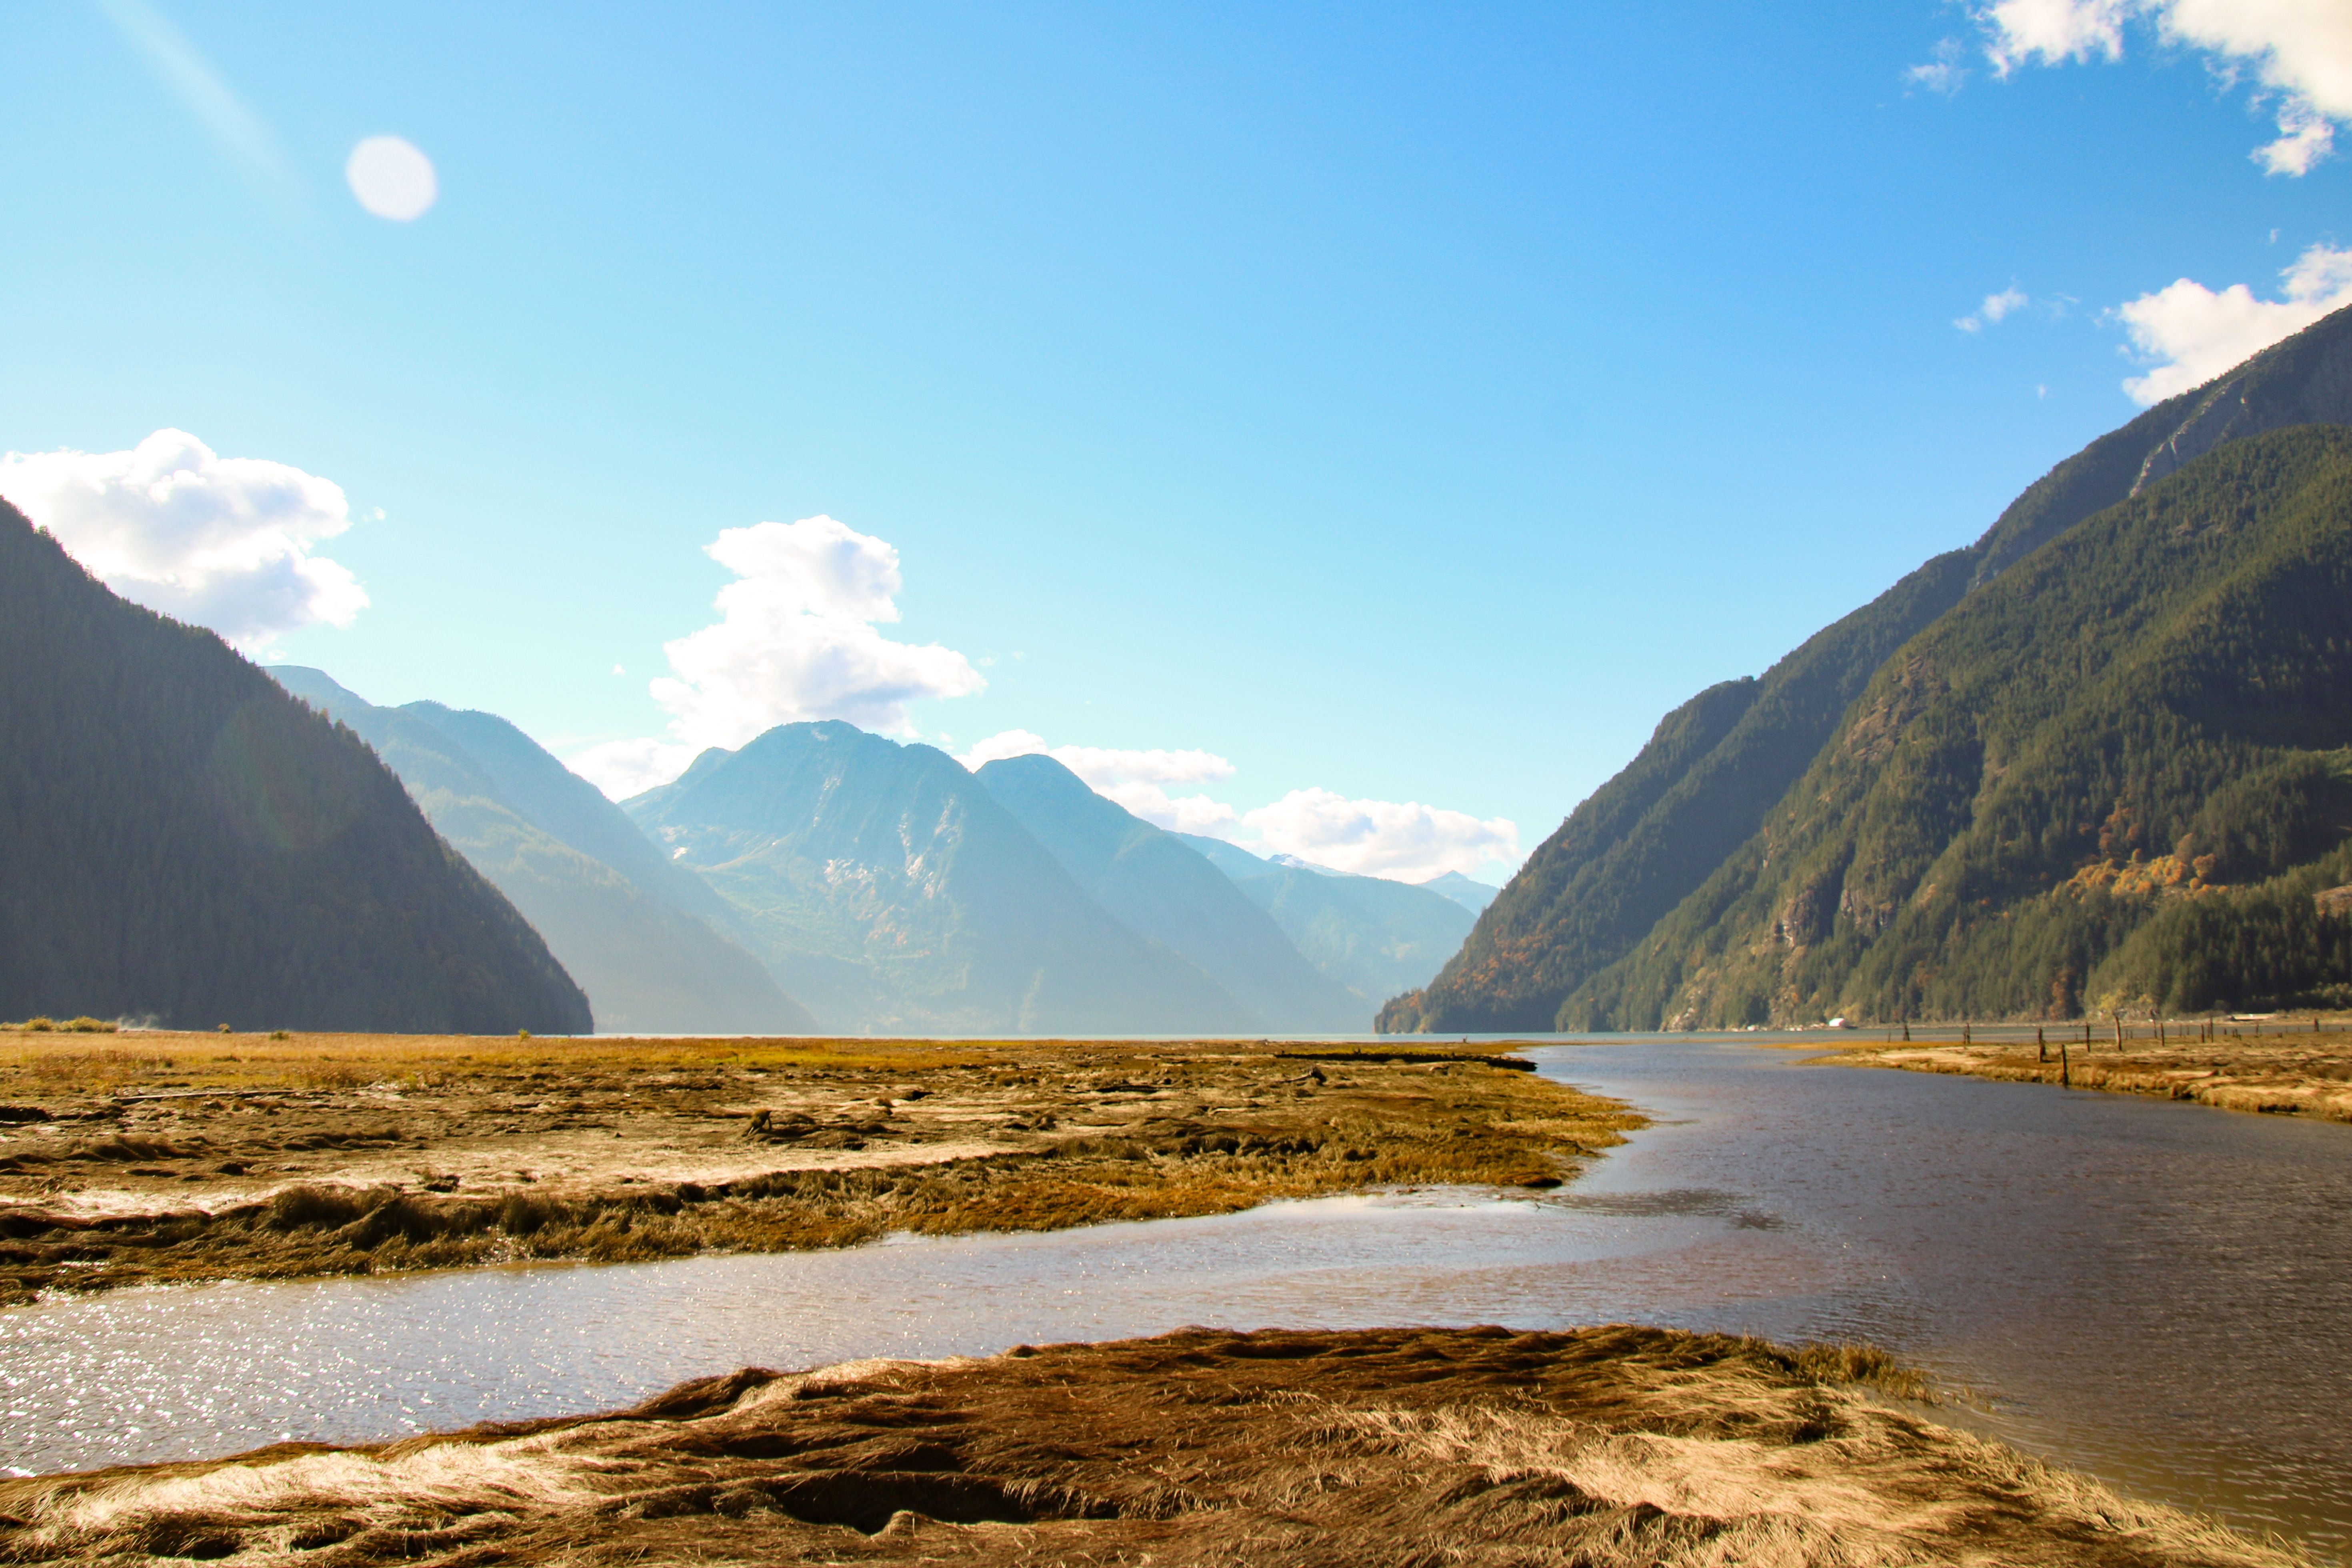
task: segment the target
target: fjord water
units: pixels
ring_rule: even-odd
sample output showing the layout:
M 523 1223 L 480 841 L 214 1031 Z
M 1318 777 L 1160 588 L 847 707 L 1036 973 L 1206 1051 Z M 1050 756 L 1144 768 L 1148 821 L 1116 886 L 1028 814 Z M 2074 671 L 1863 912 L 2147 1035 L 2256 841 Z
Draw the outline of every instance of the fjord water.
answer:
M 612 1406 L 685 1378 L 748 1363 L 791 1367 L 865 1356 L 985 1353 L 1019 1342 L 1145 1334 L 1190 1323 L 1311 1326 L 1491 1321 L 1535 1329 L 1619 1320 L 1885 1344 L 1975 1396 L 1939 1414 L 2099 1474 L 2136 1494 L 2208 1510 L 2339 1552 L 2352 1541 L 2352 1129 L 2145 1100 L 1888 1071 L 1814 1067 L 1749 1038 L 1639 1037 L 1538 1052 L 1544 1072 L 1633 1101 L 1656 1121 L 1567 1189 L 1538 1200 L 1446 1193 L 1285 1204 L 1235 1215 L 1024 1236 L 894 1242 L 835 1253 L 699 1258 L 642 1266 L 525 1268 L 406 1278 L 131 1290 L 0 1312 L 0 1465 L 34 1471 L 224 1453 L 287 1437 L 344 1440 Z

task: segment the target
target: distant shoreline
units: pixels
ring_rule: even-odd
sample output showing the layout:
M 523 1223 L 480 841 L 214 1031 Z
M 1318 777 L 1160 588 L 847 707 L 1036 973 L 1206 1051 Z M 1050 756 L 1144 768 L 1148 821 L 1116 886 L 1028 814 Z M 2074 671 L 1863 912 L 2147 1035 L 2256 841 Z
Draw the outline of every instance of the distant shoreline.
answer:
M 1814 1061 L 1826 1065 L 1881 1067 L 2190 1101 L 2217 1109 L 2352 1123 L 2352 1026 L 2331 1020 L 2322 1031 L 2284 1016 L 2263 1020 L 2260 1035 L 2240 1026 L 2210 1041 L 2195 1038 L 2196 1025 L 2173 1026 L 2160 1045 L 2148 1024 L 2133 1025 L 2122 1045 L 2094 1031 L 2086 1046 L 2079 1024 L 2047 1026 L 2038 1046 L 2030 1029 L 2004 1026 L 1995 1039 L 1859 1043 Z

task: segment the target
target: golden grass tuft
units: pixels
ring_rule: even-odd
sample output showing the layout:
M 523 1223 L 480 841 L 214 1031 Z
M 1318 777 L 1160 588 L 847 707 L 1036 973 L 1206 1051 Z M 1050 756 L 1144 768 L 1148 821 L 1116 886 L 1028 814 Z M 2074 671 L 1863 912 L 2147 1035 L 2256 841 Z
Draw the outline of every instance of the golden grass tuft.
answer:
M 752 1369 L 696 1381 L 611 1415 L 512 1424 L 346 1450 L 289 1445 L 236 1459 L 0 1482 L 0 1559 L 19 1563 L 142 1561 L 158 1553 L 362 1568 L 379 1563 L 926 1562 L 977 1565 L 1125 1563 L 1181 1568 L 1381 1563 L 1423 1568 L 1852 1568 L 1958 1563 L 2121 1568 L 2307 1568 L 2310 1560 L 1876 1403 L 1834 1373 L 1884 1371 L 1876 1354 L 1613 1325 L 1563 1333 L 1412 1329 L 1239 1334 L 1204 1329 L 1108 1344 L 1024 1347 L 983 1361 L 867 1362 L 793 1375 Z

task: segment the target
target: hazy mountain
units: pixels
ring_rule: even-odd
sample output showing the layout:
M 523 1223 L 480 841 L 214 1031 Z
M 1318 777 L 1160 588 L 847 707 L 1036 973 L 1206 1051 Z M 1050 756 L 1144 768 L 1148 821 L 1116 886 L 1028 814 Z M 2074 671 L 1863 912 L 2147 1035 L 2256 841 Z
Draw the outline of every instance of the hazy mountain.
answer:
M 1255 1028 L 1271 1031 L 1354 1032 L 1367 1027 L 1365 1002 L 1306 961 L 1269 915 L 1192 847 L 1090 790 L 1076 774 L 1049 756 L 1029 755 L 987 763 L 975 775 L 988 791 L 1099 904 L 1131 929 L 1191 961 L 1249 1011 Z
M 1441 894 L 1457 903 L 1475 915 L 1488 906 L 1500 889 L 1494 885 L 1479 882 L 1458 872 L 1450 871 L 1415 885 Z
M 504 719 L 425 701 L 387 709 L 368 703 L 313 668 L 280 665 L 270 671 L 289 689 L 346 725 L 373 745 L 440 832 L 529 919 L 588 996 L 599 1026 L 612 1032 L 803 1033 L 816 1026 L 751 956 L 689 910 L 723 914 L 724 906 L 700 879 L 668 864 L 626 815 Z
M 1276 868 L 1272 862 L 1226 841 L 1206 837 L 1175 832 L 1171 835 L 1202 857 L 1235 882 L 1250 877 L 1265 875 Z
M 1960 606 L 1977 626 L 1977 602 L 2096 515 L 2111 523 L 2144 497 L 2199 495 L 2199 504 L 2226 510 L 2232 503 L 2203 488 L 2166 489 L 2202 458 L 2218 462 L 2240 442 L 2299 424 L 2352 421 L 2352 311 L 2341 311 L 2202 387 L 2160 405 L 2061 464 L 2021 496 L 1973 547 L 1934 559 L 1873 603 L 1812 638 L 1762 677 L 1714 687 L 1667 716 L 1635 761 L 1571 814 L 1493 902 L 1465 946 L 1423 994 L 1399 996 L 1381 1015 L 1385 1028 L 1512 1029 L 1605 1018 L 1649 1026 L 1663 1017 L 1747 1017 L 1758 1005 L 1749 992 L 1694 991 L 1673 1004 L 1658 990 L 1663 964 L 1686 976 L 1667 990 L 1681 997 L 1705 965 L 1675 944 L 1704 931 L 1719 939 L 1735 857 L 1769 854 L 1758 834 L 1778 806 L 1799 815 L 1809 778 L 1874 682 L 1912 657 L 1906 645 Z M 2097 679 L 2100 667 L 2056 662 L 2041 671 L 2063 691 Z M 1921 1006 L 1962 1007 L 1976 991 L 1920 981 Z M 1791 981 L 1762 1005 L 1775 1017 L 1828 983 Z M 2120 573 L 2112 585 L 2138 582 L 2119 560 L 2059 552 L 2080 571 Z M 2101 938 L 2074 953 L 2078 985 L 2106 950 Z M 1622 960 L 1627 973 L 1605 983 L 1595 978 Z M 1879 991 L 1872 1005 L 1898 1006 L 1895 991 Z M 1725 973 L 1748 966 L 1725 952 Z M 2316 730 L 2296 744 L 2327 744 Z M 2285 447 L 2263 446 L 2278 461 Z M 2211 474 L 2240 474 L 2222 463 Z
M 1473 914 L 1453 900 L 1426 888 L 1299 864 L 1276 864 L 1221 840 L 1181 834 L 1171 835 L 1200 853 L 1234 880 L 1238 889 L 1267 912 L 1303 958 L 1369 1005 L 1427 981 L 1459 946 L 1472 927 Z
M 627 801 L 625 809 L 660 845 L 735 905 L 763 957 L 793 991 L 835 1024 L 877 1032 L 1016 1033 L 1237 1033 L 1250 1028 L 1249 1013 L 1191 962 L 1132 931 L 1098 904 L 972 774 L 934 747 L 898 744 L 838 721 L 782 725 L 735 752 L 706 751 L 679 780 Z
M 583 1032 L 593 1027 L 588 1003 L 522 916 L 436 835 L 394 778 L 358 738 L 304 706 L 212 635 L 123 602 L 94 580 L 11 507 L 0 501 L 0 1016 L 148 1016 L 170 1026 L 478 1032 Z

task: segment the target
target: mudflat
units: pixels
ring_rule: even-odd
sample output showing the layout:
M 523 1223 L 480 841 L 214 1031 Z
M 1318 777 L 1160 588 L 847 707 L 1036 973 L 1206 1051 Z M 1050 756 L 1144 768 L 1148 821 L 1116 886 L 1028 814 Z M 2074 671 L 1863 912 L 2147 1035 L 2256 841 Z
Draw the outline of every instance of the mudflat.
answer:
M 1440 1183 L 1554 1187 L 1642 1120 L 1621 1105 L 1576 1092 L 1492 1054 L 1245 1042 L 567 1039 L 140 1034 L 0 1036 L 0 1302 L 43 1290 L 221 1278 L 277 1278 L 483 1265 L 530 1258 L 646 1259 L 716 1250 L 769 1251 L 855 1244 L 894 1230 L 948 1234 L 1231 1212 L 1273 1199 Z
M 2040 1047 L 2030 1036 L 1964 1044 L 1956 1041 L 1856 1045 L 1822 1061 L 1837 1065 L 1875 1066 L 2191 1100 L 2221 1109 L 2352 1122 L 2352 1023 L 2330 1022 L 2324 1028 L 2282 1022 L 2261 1026 L 2228 1025 L 2208 1040 L 2195 1025 L 2178 1026 L 2159 1043 L 2151 1026 L 2135 1026 L 2121 1043 L 2096 1034 L 2087 1046 L 2074 1026 L 2054 1026 Z
M 1916 1384 L 1876 1354 L 1624 1326 L 1557 1334 L 1485 1329 L 1234 1333 L 1194 1329 L 1144 1341 L 1026 1348 L 976 1361 L 858 1363 L 792 1374 L 753 1369 L 686 1384 L 629 1410 L 341 1448 L 290 1444 L 225 1459 L 0 1482 L 0 1561 L 139 1563 L 192 1558 L 316 1564 L 940 1563 L 980 1564 L 1207 1564 L 1723 1565 L 1979 1563 L 2280 1565 L 2310 1561 L 1938 1425 L 1898 1398 Z

